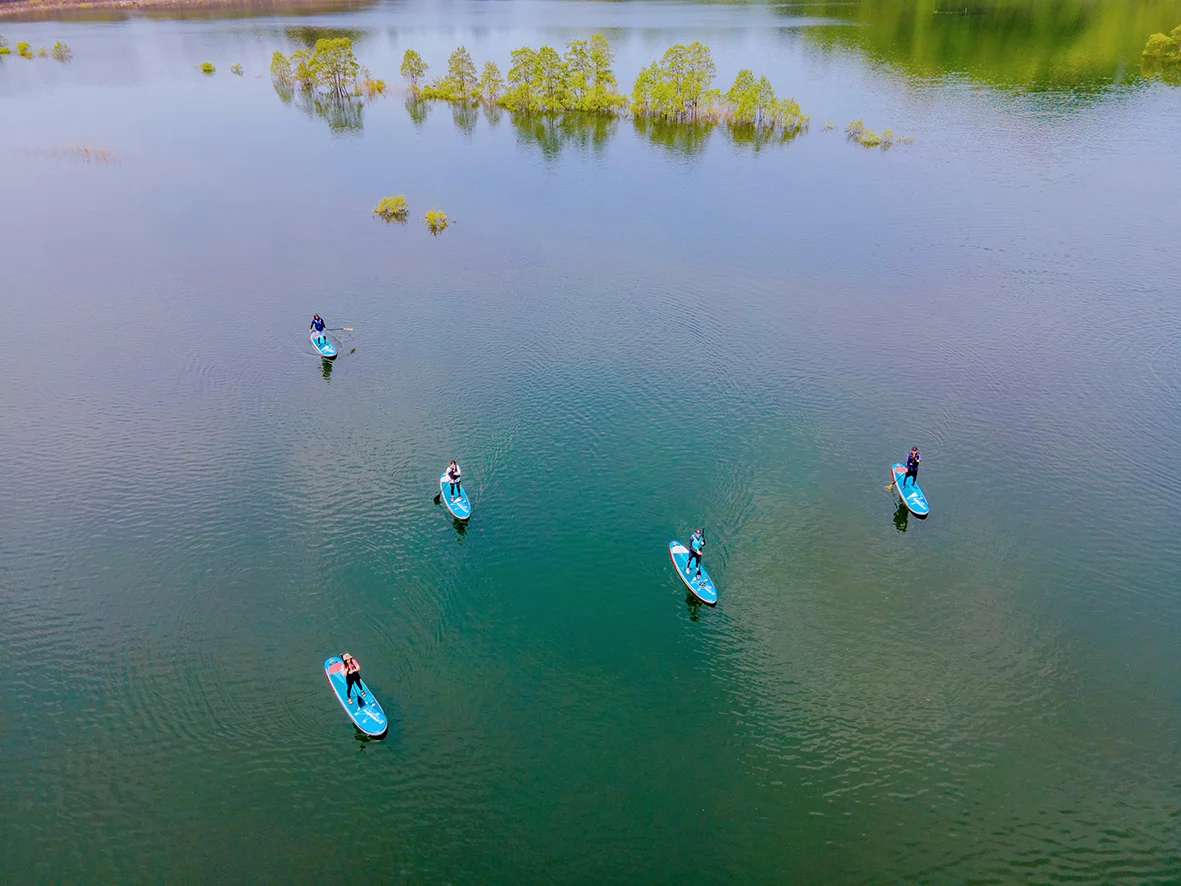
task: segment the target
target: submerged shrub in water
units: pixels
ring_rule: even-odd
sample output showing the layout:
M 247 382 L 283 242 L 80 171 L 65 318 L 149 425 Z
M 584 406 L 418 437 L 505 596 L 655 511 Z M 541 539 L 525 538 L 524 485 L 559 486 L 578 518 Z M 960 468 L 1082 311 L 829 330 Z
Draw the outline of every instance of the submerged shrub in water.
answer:
M 406 220 L 408 213 L 407 201 L 404 195 L 382 198 L 372 212 L 386 222 L 395 221 L 402 222 Z
M 290 62 L 286 56 L 280 51 L 274 51 L 272 55 L 270 66 L 270 72 L 272 79 L 276 84 L 289 86 L 292 82 L 292 71 Z
M 16 45 L 16 49 L 19 56 L 26 58 L 32 58 L 33 56 L 29 43 L 25 41 L 19 41 Z
M 51 50 L 53 58 L 59 61 L 66 61 L 72 58 L 72 52 L 68 44 L 61 41 L 56 41 Z
M 241 76 L 243 75 L 243 68 L 240 63 L 236 63 L 231 66 L 231 72 L 236 75 Z
M 432 207 L 424 216 L 424 222 L 432 234 L 436 235 L 447 228 L 449 223 L 447 215 L 442 211 Z
M 907 137 L 896 137 L 891 129 L 887 128 L 880 134 L 864 126 L 863 120 L 859 118 L 849 124 L 846 128 L 846 135 L 847 139 L 867 148 L 879 147 L 883 151 L 887 150 L 897 144 L 912 144 L 914 139 Z
M 211 75 L 216 71 L 215 67 L 212 63 L 208 62 L 204 62 L 199 66 L 202 73 L 206 75 Z

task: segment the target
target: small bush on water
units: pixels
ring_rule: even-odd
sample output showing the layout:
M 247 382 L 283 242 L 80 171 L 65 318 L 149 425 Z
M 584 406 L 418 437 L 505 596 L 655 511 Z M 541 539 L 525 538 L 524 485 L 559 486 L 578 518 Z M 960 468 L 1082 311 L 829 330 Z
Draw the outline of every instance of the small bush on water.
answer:
M 449 224 L 448 216 L 442 211 L 432 207 L 424 216 L 424 222 L 432 234 L 436 235 L 447 228 Z
M 243 75 L 243 66 L 239 63 L 235 63 L 230 68 L 231 72 L 236 75 L 241 76 Z
M 203 62 L 200 66 L 201 72 L 206 75 L 212 75 L 215 71 L 215 67 L 212 63 L 208 62 Z
M 42 58 L 47 57 L 48 53 L 46 47 L 42 46 L 37 51 L 37 56 Z
M 29 42 L 24 41 L 19 41 L 16 45 L 17 54 L 22 57 L 27 58 L 33 58 Z
M 913 144 L 913 139 L 906 137 L 896 137 L 891 129 L 886 129 L 880 134 L 866 127 L 860 118 L 849 124 L 846 128 L 846 135 L 847 139 L 867 148 L 877 147 L 884 151 L 889 149 L 897 144 Z
M 404 194 L 395 196 L 382 198 L 374 209 L 372 213 L 387 222 L 395 221 L 403 222 L 407 219 L 408 211 L 407 202 Z
M 54 59 L 60 61 L 66 61 L 72 59 L 72 52 L 68 44 L 61 41 L 56 41 L 52 47 L 51 52 Z

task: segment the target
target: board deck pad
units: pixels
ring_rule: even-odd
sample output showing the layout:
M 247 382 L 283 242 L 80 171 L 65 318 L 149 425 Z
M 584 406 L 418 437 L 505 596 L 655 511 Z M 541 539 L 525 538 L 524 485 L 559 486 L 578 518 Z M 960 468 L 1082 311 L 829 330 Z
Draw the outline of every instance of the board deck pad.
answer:
M 471 503 L 467 493 L 462 484 L 462 477 L 457 489 L 457 500 L 451 501 L 451 488 L 445 472 L 440 476 L 440 496 L 442 501 L 447 507 L 451 514 L 457 519 L 466 521 L 471 516 Z
M 337 350 L 325 334 L 321 333 L 311 332 L 309 338 L 313 346 L 321 356 L 330 359 L 337 357 Z
M 386 735 L 388 727 L 388 721 L 384 711 L 362 679 L 360 685 L 363 691 L 365 703 L 363 707 L 358 704 L 356 691 L 353 692 L 353 704 L 346 702 L 346 684 L 343 661 L 338 657 L 333 655 L 324 662 L 325 674 L 340 703 L 356 727 L 368 736 L 379 737 Z
M 892 468 L 894 484 L 902 501 L 911 512 L 918 516 L 926 516 L 929 512 L 929 506 L 921 487 L 913 480 L 905 482 L 906 469 L 903 465 L 895 463 Z
M 686 567 L 689 561 L 689 552 L 688 548 L 676 540 L 669 542 L 669 549 L 670 557 L 677 572 L 682 581 L 697 598 L 711 606 L 716 604 L 718 597 L 717 590 L 705 569 L 701 568 L 701 579 L 696 578 L 697 564 L 695 563 L 689 574 L 686 574 Z

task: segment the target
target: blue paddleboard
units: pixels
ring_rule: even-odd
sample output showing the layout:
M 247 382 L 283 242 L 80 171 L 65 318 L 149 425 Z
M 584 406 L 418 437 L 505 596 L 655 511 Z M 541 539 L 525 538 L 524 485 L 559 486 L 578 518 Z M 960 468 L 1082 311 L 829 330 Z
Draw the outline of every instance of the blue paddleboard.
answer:
M 356 690 L 353 691 L 353 700 L 351 704 L 346 701 L 346 683 L 343 663 L 339 657 L 334 656 L 325 660 L 324 665 L 325 674 L 339 701 L 356 727 L 368 736 L 378 738 L 386 734 L 388 727 L 387 716 L 362 679 L 360 684 L 364 694 L 364 707 L 359 706 Z
M 337 350 L 325 334 L 313 331 L 309 333 L 309 338 L 313 346 L 320 355 L 326 359 L 335 359 L 337 355 Z
M 447 507 L 451 514 L 457 519 L 465 521 L 471 516 L 471 503 L 466 491 L 460 482 L 457 488 L 457 496 L 455 501 L 451 501 L 451 489 L 445 471 L 440 478 L 440 496 L 442 501 Z
M 929 505 L 922 490 L 914 480 L 905 481 L 906 469 L 903 465 L 895 463 L 892 467 L 894 485 L 897 490 L 902 501 L 911 512 L 920 517 L 926 517 L 929 512 Z
M 676 540 L 669 542 L 669 551 L 671 559 L 679 577 L 694 595 L 703 602 L 709 605 L 715 605 L 718 597 L 717 590 L 704 568 L 701 569 L 701 579 L 696 578 L 697 568 L 696 562 L 687 575 L 686 569 L 689 559 L 689 549 Z

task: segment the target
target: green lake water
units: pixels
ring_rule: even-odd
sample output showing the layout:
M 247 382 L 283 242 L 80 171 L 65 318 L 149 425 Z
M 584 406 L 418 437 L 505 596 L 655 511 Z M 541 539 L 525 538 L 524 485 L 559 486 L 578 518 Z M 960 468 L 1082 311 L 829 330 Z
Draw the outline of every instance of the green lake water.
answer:
M 1181 257 L 1181 90 L 1142 72 L 1138 53 L 1149 34 L 1181 24 L 1181 2 L 1089 3 L 823 3 L 794 6 L 412 0 L 323 15 L 0 23 L 8 42 L 70 43 L 73 62 L 0 58 L 0 301 L 6 326 L 0 433 L 5 471 L 0 556 L 0 882 L 845 883 L 1181 882 Z M 812 131 L 789 144 L 755 147 L 717 132 L 407 106 L 397 93 L 344 115 L 281 101 L 266 75 L 270 54 L 344 31 L 371 72 L 395 84 L 403 49 L 417 48 L 438 74 L 456 44 L 505 68 L 513 47 L 607 34 L 623 88 L 671 43 L 700 39 L 712 48 L 722 88 L 749 66 L 812 115 Z M 322 676 L 325 656 L 352 651 L 392 719 L 385 741 L 359 742 Z M 665 551 L 698 524 L 707 527 L 706 564 L 721 589 L 716 609 L 691 606 Z M 920 446 L 931 518 L 908 521 L 885 484 L 910 445 Z M 462 462 L 475 513 L 461 529 L 431 499 L 451 457 Z M 846 143 L 842 128 L 854 117 L 916 140 L 886 153 Z M 342 357 L 329 368 L 313 355 L 305 331 L 315 310 L 338 327 Z M 410 200 L 411 223 L 386 226 L 369 215 L 379 198 L 401 192 Z M 434 204 L 458 221 L 435 239 L 418 220 Z M 110 150 L 109 162 L 67 150 L 81 143 Z

